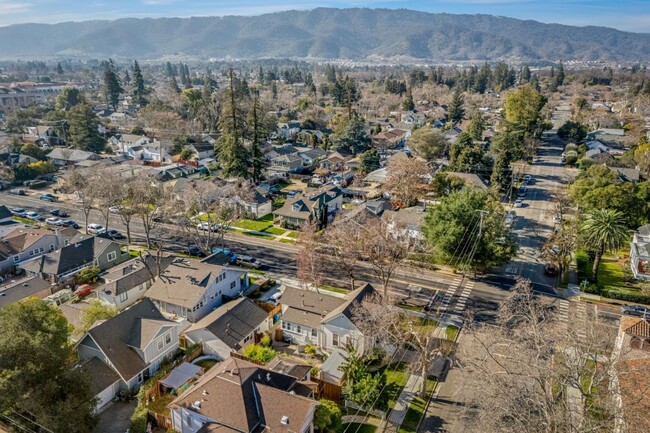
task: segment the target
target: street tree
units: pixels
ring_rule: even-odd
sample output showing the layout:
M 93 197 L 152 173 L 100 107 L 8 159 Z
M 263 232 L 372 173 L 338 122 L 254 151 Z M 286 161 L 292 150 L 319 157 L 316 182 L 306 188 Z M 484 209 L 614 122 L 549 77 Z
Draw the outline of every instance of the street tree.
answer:
M 443 156 L 447 147 L 447 143 L 442 133 L 438 129 L 425 127 L 413 131 L 408 141 L 409 148 L 418 156 L 427 161 L 431 161 Z
M 595 254 L 592 270 L 592 279 L 597 282 L 598 272 L 600 263 L 603 256 L 606 252 L 614 252 L 621 248 L 627 240 L 627 229 L 624 223 L 622 214 L 616 211 L 605 209 L 596 209 L 587 216 L 580 226 L 580 234 L 585 245 L 593 250 Z
M 71 342 L 68 322 L 59 310 L 35 298 L 27 300 L 7 305 L 0 310 L 0 397 L 0 411 L 3 423 L 9 420 L 16 431 L 62 433 L 83 433 L 91 431 L 96 423 L 94 412 L 95 399 L 90 387 L 90 379 L 83 369 L 69 367 L 74 355 L 74 347 Z
M 391 200 L 404 206 L 413 206 L 426 192 L 427 188 L 426 177 L 431 171 L 424 160 L 417 158 L 410 158 L 405 155 L 399 155 L 389 160 L 387 167 L 387 172 L 386 181 L 384 185 L 384 191 L 390 194 Z
M 505 110 L 505 119 L 510 130 L 518 132 L 523 132 L 528 136 L 539 136 L 542 131 L 542 109 L 547 102 L 546 98 L 529 84 L 510 92 L 506 95 Z
M 302 230 L 297 243 L 299 249 L 296 255 L 296 261 L 297 277 L 305 289 L 312 287 L 317 289 L 323 284 L 325 275 L 325 259 L 318 251 L 319 242 L 321 235 L 316 223 L 312 222 L 305 226 Z
M 354 223 L 349 223 L 344 219 L 337 219 L 333 223 L 328 225 L 324 233 L 323 238 L 324 244 L 330 246 L 323 250 L 319 249 L 326 257 L 332 268 L 339 269 L 345 274 L 350 281 L 350 289 L 355 291 L 355 285 L 358 275 L 358 265 L 361 260 L 361 253 L 367 234 Z
M 151 249 L 153 245 L 153 231 L 159 224 L 167 206 L 169 205 L 170 199 L 168 191 L 161 185 L 151 179 L 144 177 L 139 177 L 133 180 L 132 190 L 134 205 L 133 212 L 139 219 L 143 227 L 146 241 L 147 249 Z

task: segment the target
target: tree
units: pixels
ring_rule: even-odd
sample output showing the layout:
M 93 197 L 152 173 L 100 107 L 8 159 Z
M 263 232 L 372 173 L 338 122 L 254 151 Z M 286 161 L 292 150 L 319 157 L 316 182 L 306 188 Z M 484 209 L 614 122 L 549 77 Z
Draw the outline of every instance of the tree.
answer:
M 380 168 L 381 166 L 380 162 L 381 158 L 376 148 L 372 148 L 361 155 L 360 171 L 365 174 L 369 173 Z
M 64 73 L 64 71 L 60 62 L 58 63 L 57 64 L 57 74 L 59 75 L 63 75 Z
M 456 268 L 465 269 L 483 269 L 505 263 L 513 257 L 517 249 L 516 243 L 509 237 L 504 224 L 505 212 L 500 203 L 490 195 L 487 191 L 476 188 L 464 188 L 441 199 L 438 205 L 429 208 L 422 228 L 427 242 L 438 260 L 447 263 Z
M 314 426 L 315 430 L 321 433 L 335 433 L 340 428 L 342 419 L 342 411 L 335 402 L 325 399 L 321 399 L 318 406 L 316 408 L 314 416 Z
M 195 155 L 193 151 L 189 148 L 186 148 L 182 150 L 180 154 L 180 159 L 183 160 L 189 160 Z
M 73 107 L 68 114 L 70 124 L 69 131 L 69 140 L 75 148 L 93 152 L 100 152 L 104 150 L 105 146 L 105 140 L 98 131 L 99 120 L 93 111 L 91 106 L 85 103 L 81 103 Z
M 441 198 L 447 196 L 453 192 L 463 189 L 466 185 L 465 181 L 461 178 L 449 173 L 440 172 L 435 175 L 430 184 L 430 188 L 436 198 Z
M 252 178 L 254 182 L 258 182 L 262 179 L 262 174 L 265 164 L 265 159 L 261 149 L 261 144 L 268 137 L 268 132 L 263 121 L 263 114 L 258 97 L 254 96 L 248 116 L 248 138 L 250 142 L 249 155 L 250 153 L 250 162 L 252 174 Z
M 86 102 L 85 94 L 77 88 L 73 87 L 66 87 L 61 94 L 57 96 L 55 104 L 55 109 L 58 111 L 69 111 L 74 107 L 78 105 Z
M 144 79 L 139 65 L 136 59 L 133 66 L 133 75 L 132 98 L 133 102 L 142 106 L 147 103 L 146 96 L 148 92 L 145 86 Z
M 476 141 L 480 141 L 482 139 L 482 135 L 485 128 L 485 122 L 482 115 L 477 109 L 472 115 L 469 127 L 468 126 L 467 132 L 472 139 Z
M 313 222 L 304 227 L 298 240 L 298 244 L 299 250 L 296 256 L 297 279 L 303 284 L 304 288 L 313 287 L 317 289 L 323 284 L 324 276 L 325 261 L 322 255 L 318 253 L 317 249 L 319 244 L 320 236 L 317 224 Z
M 431 161 L 443 156 L 447 146 L 446 140 L 440 130 L 426 127 L 413 131 L 408 141 L 409 148 L 418 156 L 427 161 Z
M 606 209 L 596 209 L 589 215 L 581 225 L 580 230 L 583 241 L 586 246 L 593 249 L 595 253 L 592 271 L 592 278 L 596 283 L 599 266 L 604 253 L 616 251 L 622 247 L 627 241 L 627 229 L 623 221 L 623 215 L 619 212 Z
M 512 175 L 511 177 L 512 171 L 510 167 L 511 159 L 511 154 L 506 150 L 502 150 L 497 156 L 494 163 L 492 174 L 490 180 L 492 186 L 502 192 L 508 190 L 513 185 Z
M 181 93 L 181 90 L 175 77 L 173 75 L 169 80 L 169 87 L 173 94 L 177 94 Z
M 410 111 L 415 110 L 415 105 L 412 94 L 411 89 L 409 88 L 406 93 L 406 97 L 402 104 L 402 110 L 405 111 Z
M 334 136 L 334 140 L 337 147 L 345 149 L 355 154 L 366 150 L 371 141 L 367 134 L 363 118 L 355 111 L 353 111 L 350 117 L 343 120 L 336 133 Z
M 455 123 L 459 122 L 463 119 L 464 113 L 464 97 L 463 99 L 462 91 L 460 87 L 456 87 L 451 101 L 448 107 L 447 112 L 447 117 L 448 121 Z
M 520 77 L 520 82 L 522 83 L 526 83 L 530 81 L 531 79 L 531 72 L 529 67 L 528 64 L 525 64 L 522 69 Z
M 405 156 L 400 156 L 389 160 L 387 167 L 387 172 L 386 181 L 383 187 L 386 192 L 390 194 L 391 200 L 408 207 L 417 203 L 418 199 L 422 197 L 426 191 L 427 186 L 424 177 L 430 173 L 429 167 L 423 160 L 416 158 L 409 158 Z
M 341 270 L 349 278 L 351 290 L 355 290 L 355 283 L 357 275 L 357 266 L 361 258 L 361 253 L 366 237 L 366 233 L 353 223 L 348 223 L 345 219 L 336 220 L 326 228 L 323 237 L 324 243 L 331 246 L 327 251 L 326 259 L 331 262 L 331 266 Z
M 577 143 L 583 140 L 587 135 L 587 127 L 578 122 L 571 121 L 567 121 L 558 129 L 557 133 L 561 138 L 570 140 Z
M 90 303 L 89 307 L 83 310 L 81 321 L 81 327 L 80 331 L 84 333 L 90 329 L 98 320 L 107 320 L 115 316 L 118 312 L 116 308 L 112 306 L 103 303 L 97 299 L 93 299 Z
M 541 134 L 542 119 L 541 118 L 541 111 L 546 103 L 546 98 L 529 84 L 528 84 L 516 90 L 510 92 L 506 95 L 505 110 L 505 119 L 508 123 L 510 128 L 515 131 L 521 131 L 530 136 Z
M 115 63 L 110 58 L 108 62 L 104 62 L 103 85 L 103 92 L 107 108 L 111 108 L 115 110 L 119 101 L 120 94 L 123 92 L 123 89 L 116 71 Z
M 0 392 L 0 408 L 4 421 L 8 418 L 22 431 L 48 431 L 54 433 L 82 433 L 91 431 L 96 422 L 93 412 L 95 402 L 90 387 L 90 380 L 81 369 L 70 369 L 70 361 L 73 357 L 73 347 L 71 343 L 68 322 L 60 311 L 34 298 L 8 305 L 0 310 Z
M 449 165 L 451 169 L 460 172 L 473 172 L 480 171 L 486 163 L 487 159 L 485 153 L 480 146 L 474 144 L 468 133 L 464 132 L 458 135 L 456 140 L 451 146 L 449 152 Z
M 220 127 L 222 131 L 222 135 L 219 139 L 219 160 L 225 177 L 241 177 L 245 178 L 249 177 L 248 167 L 249 157 L 248 152 L 242 142 L 243 122 L 235 98 L 233 71 L 229 69 L 229 87 L 227 91 L 221 117 Z

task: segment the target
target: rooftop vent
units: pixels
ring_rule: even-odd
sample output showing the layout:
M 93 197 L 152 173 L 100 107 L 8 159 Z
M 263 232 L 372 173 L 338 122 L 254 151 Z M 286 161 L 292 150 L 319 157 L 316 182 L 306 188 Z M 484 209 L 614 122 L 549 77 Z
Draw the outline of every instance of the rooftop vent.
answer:
M 289 423 L 289 419 L 288 416 L 283 416 L 281 419 L 281 424 L 286 425 L 290 424 Z
M 266 376 L 266 381 L 269 382 L 271 381 L 271 377 L 270 373 L 267 373 Z
M 192 407 L 196 409 L 200 409 L 201 407 L 201 401 L 195 401 L 194 403 L 193 401 Z
M 203 397 L 204 396 L 207 396 L 209 394 L 207 390 L 204 389 L 202 392 Z

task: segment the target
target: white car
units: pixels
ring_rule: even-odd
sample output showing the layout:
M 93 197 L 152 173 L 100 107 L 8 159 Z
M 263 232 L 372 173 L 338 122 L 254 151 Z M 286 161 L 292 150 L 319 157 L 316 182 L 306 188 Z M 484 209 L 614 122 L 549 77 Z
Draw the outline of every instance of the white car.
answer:
M 62 221 L 60 218 L 54 217 L 50 217 L 45 220 L 46 223 L 50 225 L 62 225 Z
M 515 208 L 519 208 L 523 207 L 523 200 L 519 199 L 517 199 L 516 201 L 515 199 L 514 206 Z
M 25 217 L 36 221 L 42 221 L 43 219 L 43 217 L 36 212 L 32 211 L 30 211 L 25 213 Z
M 88 224 L 87 227 L 87 232 L 91 234 L 101 234 L 105 232 L 106 230 L 102 225 L 96 224 Z
M 108 209 L 110 213 L 119 214 L 120 212 L 119 208 L 116 206 L 112 206 Z
M 282 296 L 282 292 L 276 292 L 271 296 L 269 297 L 268 302 L 273 304 L 277 304 L 281 298 Z

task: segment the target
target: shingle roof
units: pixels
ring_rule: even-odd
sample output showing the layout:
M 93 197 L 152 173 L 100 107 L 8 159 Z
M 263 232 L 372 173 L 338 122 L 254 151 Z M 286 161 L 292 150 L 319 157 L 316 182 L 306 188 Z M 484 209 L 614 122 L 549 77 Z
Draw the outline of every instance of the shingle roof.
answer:
M 337 308 L 333 310 L 323 318 L 323 322 L 330 320 L 342 314 L 354 323 L 355 320 L 353 314 L 354 306 L 362 302 L 366 297 L 371 295 L 375 290 L 372 285 L 366 283 L 365 285 L 351 292 L 346 295 L 346 302 L 342 304 Z
M 107 282 L 101 288 L 102 291 L 109 293 L 115 296 L 128 291 L 148 281 L 152 280 L 152 275 L 158 275 L 158 265 L 156 261 L 153 257 L 147 256 L 143 262 L 140 258 L 131 260 L 111 269 L 108 273 L 104 274 L 103 279 Z M 173 255 L 166 257 L 161 257 L 160 266 L 163 271 L 175 258 Z
M 45 290 L 50 288 L 50 283 L 39 277 L 33 277 L 20 280 L 15 283 L 10 284 L 0 288 L 0 308 L 1 308 L 12 303 L 20 301 L 26 298 L 31 297 Z
M 148 366 L 142 358 L 131 345 L 133 332 L 140 332 L 140 344 L 149 337 L 152 333 L 156 334 L 162 326 L 176 326 L 176 322 L 166 320 L 150 299 L 145 298 L 112 318 L 90 329 L 87 334 L 99 347 L 121 377 L 127 381 Z M 144 332 L 144 338 L 141 337 Z
M 9 209 L 4 205 L 0 205 L 0 220 L 8 218 L 11 218 L 13 215 Z
M 91 379 L 90 387 L 91 391 L 94 396 L 103 391 L 114 383 L 120 380 L 120 376 L 97 357 L 95 357 L 82 361 L 76 366 L 79 368 L 85 373 L 85 375 Z
M 23 264 L 19 266 L 27 271 L 52 275 L 61 275 L 76 268 L 92 263 L 94 258 L 94 238 L 87 238 L 75 243 L 73 243 L 60 249 L 46 254 L 36 259 Z
M 647 320 L 643 319 L 639 319 L 637 322 L 630 326 L 625 329 L 624 332 L 632 336 L 643 338 L 650 338 L 650 324 Z
M 313 291 L 299 289 L 292 287 L 287 287 L 283 293 L 282 298 L 282 304 L 297 310 L 309 312 L 324 316 L 328 314 L 346 302 L 345 299 Z
M 286 433 L 298 431 L 312 411 L 317 403 L 313 400 L 289 392 L 297 382 L 295 378 L 268 370 L 237 358 L 230 358 L 215 366 L 189 389 L 170 404 L 171 407 L 179 406 L 200 414 L 230 429 L 235 429 L 241 432 L 262 432 L 265 426 L 268 431 Z M 281 421 L 283 417 L 288 417 L 288 423 L 284 424 Z M 192 406 L 196 402 L 200 402 L 200 407 Z M 218 432 L 224 431 L 218 428 Z
M 231 348 L 236 351 L 241 348 L 239 344 L 245 337 L 249 335 L 265 321 L 268 317 L 267 312 L 257 305 L 251 300 L 247 298 L 239 298 L 221 306 L 193 325 L 187 332 L 204 328 L 208 330 L 216 337 Z

